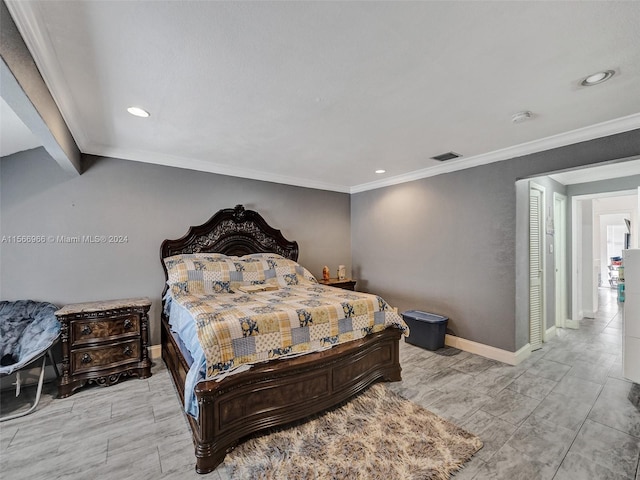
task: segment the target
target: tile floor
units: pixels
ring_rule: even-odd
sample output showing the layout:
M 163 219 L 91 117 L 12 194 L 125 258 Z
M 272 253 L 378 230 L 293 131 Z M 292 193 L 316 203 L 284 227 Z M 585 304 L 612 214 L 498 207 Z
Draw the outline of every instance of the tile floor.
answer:
M 566 480 L 625 479 L 640 480 L 638 465 L 640 449 L 640 411 L 628 399 L 632 385 L 621 377 L 621 317 L 612 292 L 602 290 L 600 311 L 595 319 L 582 321 L 580 330 L 563 330 L 524 362 L 514 367 L 453 349 L 431 352 L 403 343 L 401 350 L 404 381 L 390 385 L 395 391 L 479 435 L 485 446 L 454 478 L 459 479 L 543 479 Z M 193 471 L 193 449 L 189 431 L 167 371 L 159 361 L 150 379 L 132 379 L 108 388 L 86 388 L 65 399 L 55 399 L 55 384 L 47 384 L 38 410 L 31 415 L 0 424 L 0 476 L 3 480 L 72 479 L 192 479 L 228 480 L 224 464 L 206 477 L 198 475 Z M 11 391 L 2 391 L 0 406 L 4 415 L 34 394 L 32 387 L 15 400 Z
M 621 350 L 622 318 L 613 289 L 600 289 L 600 310 L 594 319 L 582 319 L 579 330 L 558 330 L 558 335 L 518 366 L 512 367 L 465 352 L 449 357 L 427 352 L 408 345 L 403 349 L 403 381 L 392 385 L 397 392 L 478 435 L 484 442 L 484 446 L 454 479 L 503 479 L 550 480 L 640 479 L 638 468 L 640 449 L 640 411 L 628 398 L 633 385 L 622 377 Z M 636 384 L 633 388 L 636 399 L 638 388 Z

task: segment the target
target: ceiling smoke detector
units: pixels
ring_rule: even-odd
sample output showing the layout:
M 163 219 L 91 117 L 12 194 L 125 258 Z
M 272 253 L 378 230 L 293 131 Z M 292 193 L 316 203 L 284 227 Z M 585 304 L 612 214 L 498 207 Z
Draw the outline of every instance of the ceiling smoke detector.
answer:
M 530 119 L 534 116 L 533 115 L 531 111 L 522 111 L 516 113 L 512 115 L 511 119 L 513 123 L 521 123 Z
M 445 153 L 431 157 L 430 158 L 434 160 L 440 161 L 444 161 L 454 159 L 463 156 L 454 152 L 450 151 L 450 152 Z

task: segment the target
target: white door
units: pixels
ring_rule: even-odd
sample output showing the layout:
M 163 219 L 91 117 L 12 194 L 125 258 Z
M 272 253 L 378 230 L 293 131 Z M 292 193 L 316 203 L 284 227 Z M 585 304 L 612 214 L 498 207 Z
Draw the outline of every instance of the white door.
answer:
M 529 342 L 532 350 L 540 349 L 543 341 L 544 313 L 544 198 L 542 187 L 532 184 L 530 188 L 530 280 L 529 288 L 530 292 L 529 314 L 530 330 L 530 338 Z
M 565 321 L 567 318 L 567 291 L 568 287 L 567 283 L 566 256 L 566 197 L 558 193 L 554 193 L 554 252 L 555 274 L 555 324 L 557 328 L 565 328 Z

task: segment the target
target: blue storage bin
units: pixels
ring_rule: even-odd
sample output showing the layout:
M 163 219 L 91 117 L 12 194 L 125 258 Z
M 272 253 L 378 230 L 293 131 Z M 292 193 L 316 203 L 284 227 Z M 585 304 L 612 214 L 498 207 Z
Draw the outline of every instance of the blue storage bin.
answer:
M 410 335 L 404 339 L 409 343 L 432 351 L 444 347 L 446 330 L 448 317 L 441 316 L 435 314 L 417 310 L 409 310 L 402 314 L 404 320 L 410 328 Z

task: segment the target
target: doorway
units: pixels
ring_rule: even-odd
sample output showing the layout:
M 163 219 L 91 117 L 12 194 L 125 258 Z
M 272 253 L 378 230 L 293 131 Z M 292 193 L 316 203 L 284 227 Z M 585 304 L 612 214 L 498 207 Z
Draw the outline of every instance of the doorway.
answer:
M 611 289 L 615 281 L 609 273 L 610 257 L 621 247 L 620 243 L 626 233 L 630 233 L 630 248 L 637 248 L 637 235 L 640 231 L 638 227 L 638 190 L 621 191 L 572 196 L 572 263 L 573 267 L 572 298 L 572 318 L 577 323 L 579 319 L 593 317 L 599 308 L 599 287 Z M 626 223 L 625 219 L 629 220 L 629 227 Z M 607 241 L 611 236 L 611 242 Z

